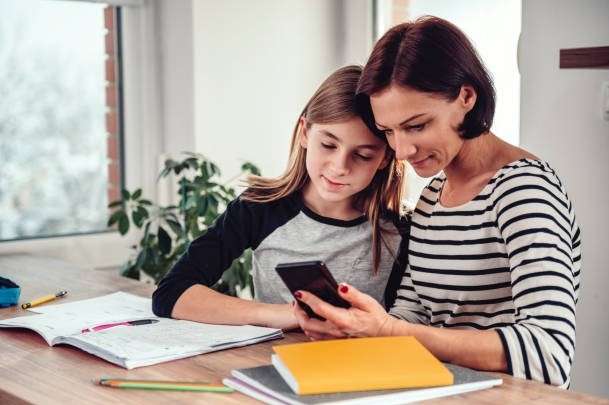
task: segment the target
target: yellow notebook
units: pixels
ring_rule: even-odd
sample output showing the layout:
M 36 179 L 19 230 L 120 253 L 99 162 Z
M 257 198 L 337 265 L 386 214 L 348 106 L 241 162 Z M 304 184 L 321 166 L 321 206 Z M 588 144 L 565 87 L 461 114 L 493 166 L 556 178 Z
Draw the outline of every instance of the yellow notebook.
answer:
M 453 384 L 453 374 L 422 345 L 414 337 L 402 336 L 400 337 L 385 337 L 332 340 L 274 346 L 275 353 L 272 357 L 273 364 L 279 373 L 296 394 L 314 394 L 440 386 Z

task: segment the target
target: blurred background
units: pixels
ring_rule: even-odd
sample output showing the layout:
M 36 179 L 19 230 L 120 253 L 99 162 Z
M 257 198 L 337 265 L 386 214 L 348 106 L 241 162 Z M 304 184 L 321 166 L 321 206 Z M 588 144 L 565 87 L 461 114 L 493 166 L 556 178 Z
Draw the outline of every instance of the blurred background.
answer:
M 246 160 L 256 164 L 264 176 L 279 176 L 286 164 L 291 134 L 299 114 L 312 93 L 328 74 L 344 64 L 364 64 L 375 41 L 392 25 L 427 14 L 444 17 L 466 31 L 494 78 L 498 100 L 493 132 L 512 144 L 520 145 L 551 163 L 565 182 L 583 230 L 584 254 L 581 297 L 578 306 L 578 341 L 572 388 L 609 397 L 609 320 L 603 309 L 609 307 L 609 274 L 603 251 L 609 247 L 608 226 L 609 189 L 603 185 L 609 170 L 609 124 L 603 114 L 609 92 L 609 66 L 560 68 L 560 49 L 609 47 L 609 2 L 605 0 L 459 0 L 170 0 L 69 1 L 65 0 L 0 0 L 0 254 L 23 252 L 58 257 L 94 270 L 115 271 L 131 253 L 129 247 L 138 237 L 120 238 L 115 229 L 107 229 L 108 203 L 119 198 L 121 188 L 143 188 L 145 197 L 165 205 L 175 199 L 175 183 L 156 180 L 164 160 L 186 151 L 199 152 L 217 163 L 225 180 L 232 179 Z M 409 172 L 408 201 L 413 204 L 426 181 Z

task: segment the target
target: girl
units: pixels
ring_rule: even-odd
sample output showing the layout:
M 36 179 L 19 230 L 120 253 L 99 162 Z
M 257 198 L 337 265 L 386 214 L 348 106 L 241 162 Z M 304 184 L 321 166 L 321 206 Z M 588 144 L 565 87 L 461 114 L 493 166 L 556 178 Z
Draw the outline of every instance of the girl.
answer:
M 581 238 L 573 207 L 561 180 L 549 164 L 527 151 L 504 142 L 490 131 L 495 103 L 492 82 L 472 45 L 458 28 L 443 19 L 428 17 L 394 27 L 377 42 L 360 80 L 358 91 L 362 106 L 387 139 L 397 158 L 407 160 L 421 177 L 435 176 L 423 192 L 412 216 L 412 227 L 408 266 L 395 303 L 389 314 L 355 286 L 340 285 L 340 295 L 353 304 L 349 310 L 331 307 L 303 291 L 295 294 L 328 322 L 309 319 L 296 307 L 295 312 L 305 333 L 314 338 L 354 336 L 414 335 L 441 360 L 478 369 L 504 371 L 517 376 L 567 388 L 575 349 L 575 307 L 579 294 L 581 259 Z
M 293 298 L 274 270 L 277 263 L 312 260 L 323 260 L 336 278 L 356 286 L 387 306 L 392 303 L 403 271 L 394 259 L 401 245 L 401 238 L 390 218 L 395 218 L 400 206 L 402 185 L 401 166 L 384 140 L 374 135 L 357 114 L 355 108 L 355 92 L 362 67 L 348 66 L 335 72 L 324 81 L 303 110 L 293 133 L 288 168 L 280 178 L 250 177 L 249 186 L 239 198 L 231 202 L 225 211 L 205 234 L 192 242 L 188 250 L 159 285 L 153 296 L 153 309 L 156 315 L 219 324 L 249 324 L 288 329 L 296 327 L 297 323 L 289 304 Z M 237 257 L 247 248 L 253 248 L 253 274 L 255 302 L 223 295 L 210 288 Z

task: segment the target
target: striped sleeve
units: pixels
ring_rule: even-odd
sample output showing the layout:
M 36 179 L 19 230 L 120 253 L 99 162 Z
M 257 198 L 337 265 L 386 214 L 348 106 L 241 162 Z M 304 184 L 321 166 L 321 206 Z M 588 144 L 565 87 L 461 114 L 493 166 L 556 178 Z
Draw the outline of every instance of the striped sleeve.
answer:
M 411 277 L 410 271 L 410 267 L 408 265 L 399 288 L 397 292 L 397 296 L 393 306 L 389 312 L 391 316 L 413 323 L 429 325 L 430 321 L 429 315 L 426 309 L 423 305 L 415 291 Z
M 570 372 L 575 349 L 576 305 L 578 294 L 581 256 L 580 251 L 580 232 L 574 218 L 573 207 L 560 181 L 551 168 L 545 166 L 530 166 L 512 172 L 497 181 L 494 191 L 496 221 L 507 249 L 515 314 L 515 323 L 497 329 L 504 348 L 509 372 L 517 377 L 531 379 L 566 388 L 570 382 Z

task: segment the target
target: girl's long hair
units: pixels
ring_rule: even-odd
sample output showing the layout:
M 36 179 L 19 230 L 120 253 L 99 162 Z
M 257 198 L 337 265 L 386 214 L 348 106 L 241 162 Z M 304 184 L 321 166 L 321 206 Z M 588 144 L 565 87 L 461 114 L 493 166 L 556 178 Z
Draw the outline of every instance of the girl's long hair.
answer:
M 301 191 L 310 180 L 306 168 L 306 149 L 300 145 L 303 122 L 308 130 L 313 124 L 326 124 L 344 122 L 359 116 L 355 101 L 356 90 L 363 67 L 353 65 L 341 68 L 329 76 L 321 85 L 303 109 L 293 131 L 291 142 L 289 159 L 286 171 L 278 178 L 267 178 L 259 176 L 249 176 L 247 180 L 248 187 L 241 196 L 242 200 L 262 203 L 274 201 Z M 364 213 L 371 224 L 372 229 L 373 273 L 377 273 L 381 258 L 382 232 L 389 232 L 380 225 L 381 214 L 388 212 L 393 215 L 399 215 L 402 198 L 404 177 L 404 163 L 395 159 L 395 152 L 387 145 L 385 158 L 389 163 L 382 169 L 378 170 L 368 187 L 357 194 L 354 200 L 354 207 Z M 384 135 L 380 134 L 376 128 L 369 128 L 374 134 L 384 139 Z

